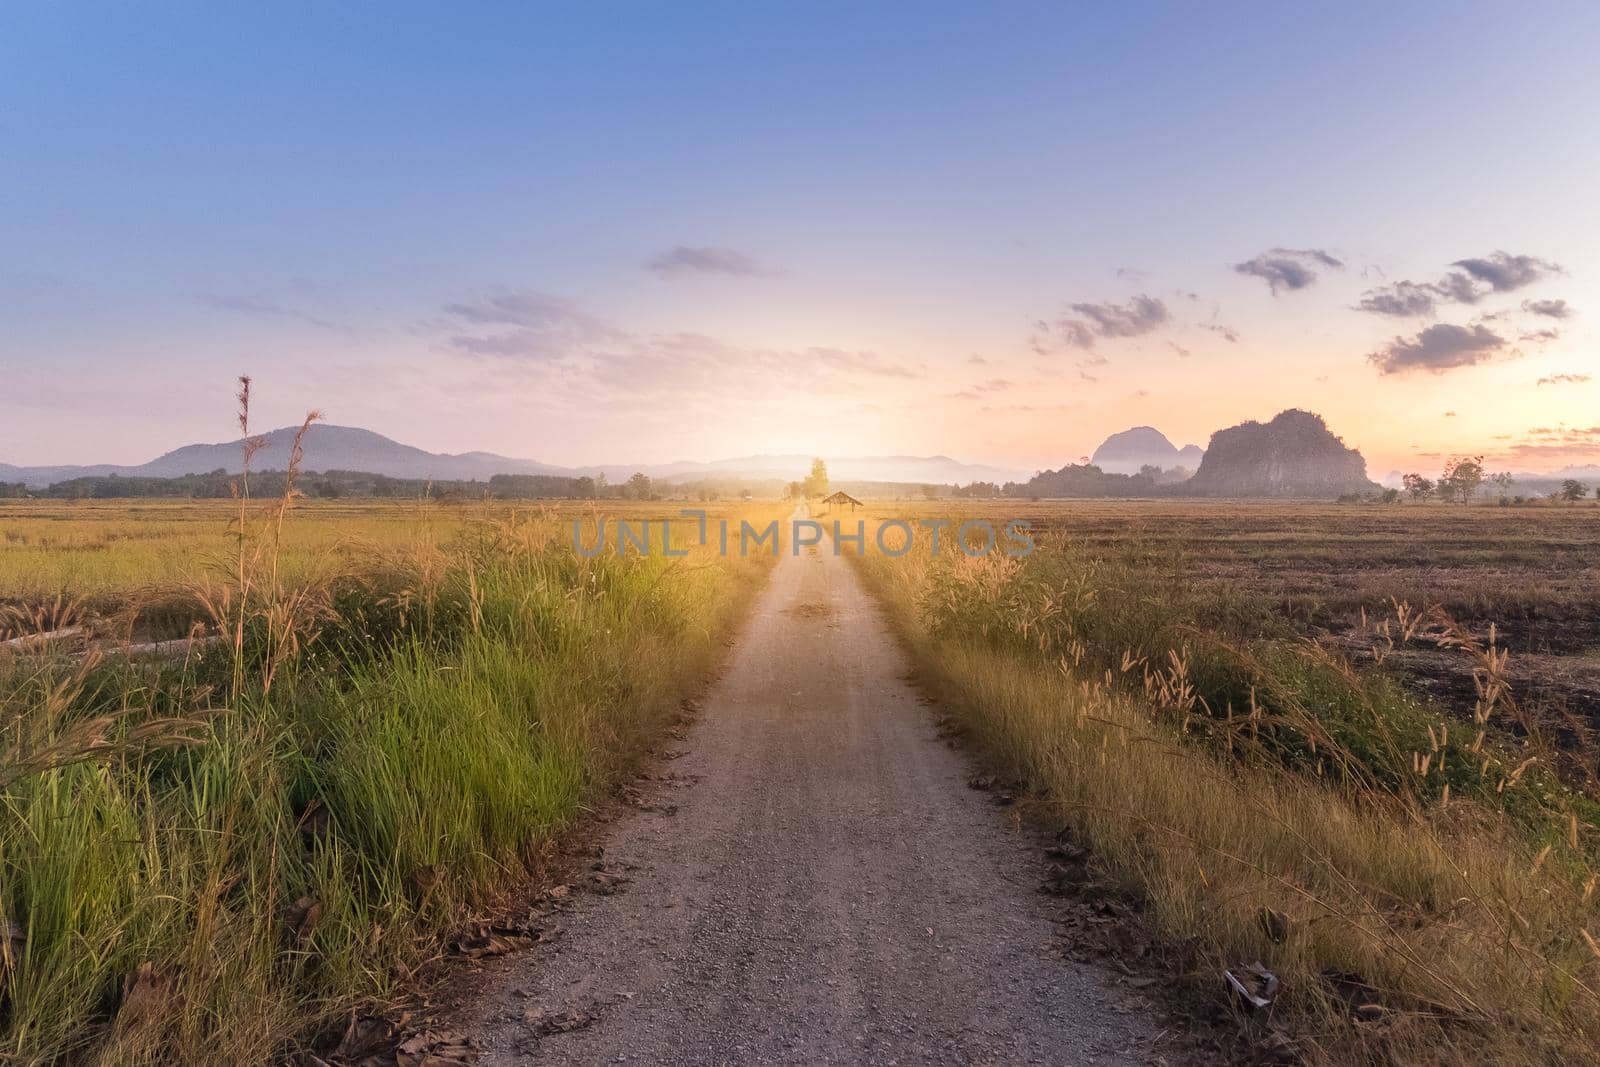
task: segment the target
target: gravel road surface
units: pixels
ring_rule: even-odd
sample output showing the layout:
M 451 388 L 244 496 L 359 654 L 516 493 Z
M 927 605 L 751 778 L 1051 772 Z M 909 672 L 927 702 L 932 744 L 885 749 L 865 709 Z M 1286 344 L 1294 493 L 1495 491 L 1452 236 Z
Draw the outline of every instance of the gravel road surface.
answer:
M 636 1062 L 650 1064 L 837 1063 L 1149 1063 L 1158 1012 L 1106 971 L 1065 959 L 1040 884 L 1038 852 L 986 795 L 966 786 L 973 769 L 938 737 L 931 716 L 905 678 L 909 667 L 850 565 L 827 544 L 780 561 L 676 759 L 664 761 L 643 788 L 644 808 L 621 819 L 604 842 L 606 867 L 630 880 L 608 895 L 579 894 L 550 943 L 494 963 L 469 1025 L 490 1064 Z

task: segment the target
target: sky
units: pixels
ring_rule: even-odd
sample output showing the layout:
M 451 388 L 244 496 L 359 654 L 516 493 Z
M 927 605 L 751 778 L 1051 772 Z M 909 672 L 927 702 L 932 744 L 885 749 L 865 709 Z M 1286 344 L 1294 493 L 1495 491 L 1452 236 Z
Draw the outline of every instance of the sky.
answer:
M 1370 473 L 1436 469 L 1452 454 L 1485 454 L 1496 469 L 1539 470 L 1600 460 L 1600 118 L 1600 5 L 852 4 L 16 4 L 0 7 L 0 463 L 140 462 L 184 443 L 232 439 L 234 377 L 254 376 L 258 429 L 298 422 L 308 408 L 433 451 L 485 450 L 561 464 L 698 460 L 766 453 L 945 455 L 1027 471 L 1076 462 L 1112 431 L 1153 424 L 1180 446 L 1292 406 L 1315 411 L 1368 459 Z

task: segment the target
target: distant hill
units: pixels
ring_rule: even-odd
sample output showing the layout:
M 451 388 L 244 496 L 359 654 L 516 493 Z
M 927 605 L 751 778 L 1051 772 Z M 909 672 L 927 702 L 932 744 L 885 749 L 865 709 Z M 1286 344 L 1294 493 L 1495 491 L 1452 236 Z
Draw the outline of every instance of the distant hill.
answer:
M 311 471 L 343 471 L 382 475 L 392 478 L 452 481 L 487 481 L 495 475 L 553 475 L 573 477 L 601 475 L 618 482 L 639 471 L 658 481 L 672 483 L 710 479 L 789 481 L 803 477 L 810 467 L 812 455 L 759 455 L 707 462 L 682 461 L 664 464 L 616 463 L 571 468 L 479 451 L 458 454 L 432 453 L 365 429 L 317 423 L 306 433 L 304 469 Z M 172 478 L 221 470 L 235 474 L 241 469 L 241 441 L 185 445 L 143 464 L 21 467 L 0 463 L 0 482 L 21 482 L 35 489 L 74 479 L 107 476 Z M 1026 475 L 1016 470 L 964 463 L 942 456 L 883 456 L 827 458 L 831 478 L 837 481 L 865 481 L 939 485 L 985 481 L 1002 482 Z M 262 435 L 268 444 L 252 458 L 253 470 L 284 469 L 297 427 L 284 427 Z
M 1037 473 L 1025 483 L 1009 483 L 1003 488 L 1007 496 L 1036 499 L 1071 498 L 1133 497 L 1156 495 L 1158 488 L 1157 479 L 1147 474 L 1131 475 L 1107 472 L 1092 464 L 1068 464 L 1057 470 L 1048 470 Z
M 1330 431 L 1321 417 L 1313 413 L 1290 408 L 1266 423 L 1251 421 L 1214 433 L 1196 475 L 1177 489 L 1185 495 L 1237 497 L 1279 497 L 1332 498 L 1343 494 L 1375 492 L 1381 488 L 1367 477 L 1365 459 Z
M 304 441 L 306 470 L 343 470 L 385 475 L 389 477 L 452 480 L 486 480 L 496 474 L 566 473 L 557 467 L 480 452 L 457 455 L 430 453 L 364 429 L 318 423 L 308 430 Z M 36 488 L 79 477 L 150 477 L 169 478 L 220 470 L 236 474 L 242 467 L 241 441 L 181 446 L 144 464 L 28 467 L 23 468 L 0 465 L 0 480 L 21 481 Z M 266 444 L 252 459 L 253 470 L 284 469 L 297 427 L 285 427 L 261 435 Z
M 1179 450 L 1161 431 L 1149 426 L 1140 426 L 1111 435 L 1093 453 L 1089 463 L 1107 473 L 1135 475 L 1145 466 L 1154 466 L 1163 471 L 1182 466 L 1192 471 L 1198 468 L 1204 454 L 1198 446 L 1189 445 Z

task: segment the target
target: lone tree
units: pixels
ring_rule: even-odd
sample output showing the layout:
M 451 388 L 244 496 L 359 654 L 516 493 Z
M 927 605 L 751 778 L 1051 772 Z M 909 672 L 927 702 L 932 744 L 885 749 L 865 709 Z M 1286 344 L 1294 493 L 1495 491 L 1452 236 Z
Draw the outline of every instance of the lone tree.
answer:
M 652 499 L 653 493 L 653 487 L 651 479 L 641 472 L 635 472 L 627 481 L 622 488 L 623 496 L 627 499 L 644 501 Z
M 1560 498 L 1569 502 L 1576 502 L 1585 498 L 1588 494 L 1588 488 L 1586 484 L 1578 480 L 1569 478 L 1563 481 L 1559 491 Z
M 1424 477 L 1417 473 L 1411 473 L 1403 476 L 1403 487 L 1413 500 L 1423 500 L 1433 495 L 1435 488 L 1434 482 L 1430 479 Z
M 1481 457 L 1477 457 L 1452 459 L 1445 467 L 1439 483 L 1440 492 L 1448 499 L 1454 499 L 1464 504 L 1469 504 L 1486 478 Z
M 829 485 L 829 479 L 825 461 L 820 457 L 813 460 L 810 473 L 803 483 L 804 494 L 808 497 L 820 497 L 828 495 Z

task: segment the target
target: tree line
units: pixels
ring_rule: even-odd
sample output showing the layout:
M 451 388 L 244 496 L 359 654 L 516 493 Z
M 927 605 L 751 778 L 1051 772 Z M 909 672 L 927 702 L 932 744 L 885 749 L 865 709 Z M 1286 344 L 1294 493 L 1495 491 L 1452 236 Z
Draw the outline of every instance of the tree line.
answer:
M 1496 487 L 1504 500 L 1517 481 L 1510 472 L 1487 473 L 1482 456 L 1452 458 L 1446 464 L 1438 479 L 1430 479 L 1418 473 L 1404 474 L 1402 480 L 1404 490 L 1415 502 L 1436 498 L 1446 502 L 1471 503 L 1485 486 Z M 1574 478 L 1566 478 L 1546 493 L 1549 499 L 1574 503 L 1587 497 L 1590 492 L 1588 484 Z M 1600 487 L 1596 487 L 1593 494 L 1600 500 Z
M 408 499 L 463 500 L 490 498 L 507 499 L 607 499 L 660 500 L 663 491 L 641 471 L 622 483 L 612 484 L 603 476 L 495 475 L 486 481 L 401 478 L 356 471 L 333 470 L 322 472 L 303 472 L 296 477 L 296 489 L 311 499 Z M 79 477 L 58 482 L 44 488 L 31 488 L 23 483 L 0 483 L 0 498 L 91 499 L 159 498 L 226 499 L 238 493 L 240 476 L 220 468 L 208 473 L 166 477 L 108 475 Z M 250 474 L 249 489 L 254 496 L 276 496 L 283 492 L 286 476 L 284 471 L 258 471 Z M 701 499 L 713 499 L 722 492 L 704 487 L 687 490 Z M 674 496 L 683 492 L 682 486 L 670 488 Z

